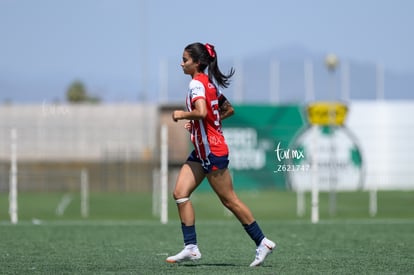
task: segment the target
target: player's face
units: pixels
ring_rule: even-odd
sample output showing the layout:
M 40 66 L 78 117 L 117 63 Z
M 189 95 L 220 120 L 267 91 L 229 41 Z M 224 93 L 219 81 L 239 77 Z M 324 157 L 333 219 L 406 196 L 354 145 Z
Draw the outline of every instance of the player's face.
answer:
M 181 66 L 183 70 L 184 73 L 193 76 L 198 72 L 198 63 L 195 63 L 187 51 L 184 51 L 183 54 Z

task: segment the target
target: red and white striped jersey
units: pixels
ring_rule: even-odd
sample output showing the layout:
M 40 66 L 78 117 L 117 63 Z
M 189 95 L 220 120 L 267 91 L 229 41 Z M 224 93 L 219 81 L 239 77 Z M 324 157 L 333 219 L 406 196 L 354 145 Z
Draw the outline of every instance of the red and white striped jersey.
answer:
M 205 160 L 210 153 L 212 153 L 217 156 L 223 156 L 228 155 L 228 147 L 225 141 L 222 131 L 222 126 L 219 111 L 219 100 L 221 93 L 214 84 L 210 82 L 206 74 L 200 74 L 191 80 L 189 87 L 189 91 L 186 100 L 186 104 L 188 111 L 192 111 L 195 107 L 194 102 L 201 98 L 206 100 L 207 115 L 204 119 L 196 120 L 192 120 L 191 140 L 196 150 L 197 156 L 200 160 Z

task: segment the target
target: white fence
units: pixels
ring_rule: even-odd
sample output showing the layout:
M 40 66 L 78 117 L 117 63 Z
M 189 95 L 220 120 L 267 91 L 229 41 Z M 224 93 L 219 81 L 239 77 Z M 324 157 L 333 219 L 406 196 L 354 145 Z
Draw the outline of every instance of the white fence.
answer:
M 45 103 L 41 105 L 6 105 L 0 106 L 0 160 L 8 160 L 10 156 L 10 132 L 12 128 L 17 129 L 18 159 L 29 160 L 95 160 L 105 158 L 140 159 L 151 157 L 157 141 L 156 137 L 158 116 L 156 105 L 119 104 L 115 105 L 61 105 Z
M 70 160 L 99 160 L 111 158 L 117 158 L 139 160 L 158 157 L 159 145 L 158 128 L 159 120 L 158 105 L 121 104 L 113 105 L 6 105 L 0 106 L 0 162 L 10 163 L 11 141 L 10 131 L 14 127 L 17 131 L 17 153 L 19 160 L 65 161 Z M 362 154 L 365 172 L 363 189 L 414 189 L 414 141 L 414 101 L 354 101 L 348 104 L 349 110 L 346 126 L 357 138 Z
M 354 133 L 358 140 L 362 151 L 366 174 L 364 182 L 365 189 L 414 189 L 414 119 L 414 101 L 356 101 L 349 104 L 349 116 L 346 123 L 347 127 Z

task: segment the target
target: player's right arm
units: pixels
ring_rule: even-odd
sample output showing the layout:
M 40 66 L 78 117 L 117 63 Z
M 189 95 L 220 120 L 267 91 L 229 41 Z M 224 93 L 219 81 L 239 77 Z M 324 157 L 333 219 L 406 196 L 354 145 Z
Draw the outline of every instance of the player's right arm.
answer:
M 207 113 L 206 100 L 202 98 L 195 100 L 194 106 L 195 106 L 193 110 L 189 111 L 177 110 L 173 112 L 172 116 L 173 120 L 177 122 L 179 120 L 197 120 L 204 119 L 207 115 Z
M 204 119 L 207 115 L 207 106 L 204 85 L 200 81 L 196 80 L 192 80 L 189 85 L 189 89 L 190 99 L 192 107 L 189 111 L 177 110 L 173 112 L 172 117 L 174 121 L 183 120 L 199 120 Z

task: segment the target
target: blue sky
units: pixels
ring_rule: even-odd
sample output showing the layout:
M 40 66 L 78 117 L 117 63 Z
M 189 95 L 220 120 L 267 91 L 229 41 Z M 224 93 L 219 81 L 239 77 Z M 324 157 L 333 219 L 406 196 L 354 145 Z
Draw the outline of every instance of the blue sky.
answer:
M 201 1 L 179 0 L 173 1 L 145 0 L 0 0 L 0 93 L 34 93 L 26 87 L 31 86 L 37 89 L 54 90 L 61 95 L 72 80 L 81 79 L 98 93 L 111 94 L 115 84 L 109 82 L 110 77 L 130 85 L 130 89 L 139 90 L 145 81 L 155 82 L 159 71 L 159 61 L 168 58 L 176 58 L 178 71 L 183 48 L 193 41 L 209 42 L 215 45 L 220 58 L 242 58 L 248 55 L 277 48 L 298 45 L 315 52 L 334 52 L 341 58 L 350 58 L 364 62 L 380 62 L 389 70 L 406 73 L 414 73 L 414 38 L 412 34 L 414 1 L 406 0 L 340 0 L 336 1 L 322 0 L 295 0 L 291 1 L 267 0 L 246 1 L 234 0 L 217 0 Z M 122 100 L 123 91 L 119 91 L 118 100 Z M 26 97 L 36 100 L 33 94 Z

